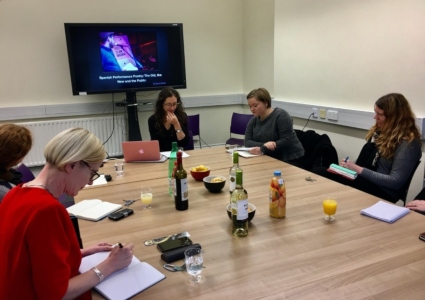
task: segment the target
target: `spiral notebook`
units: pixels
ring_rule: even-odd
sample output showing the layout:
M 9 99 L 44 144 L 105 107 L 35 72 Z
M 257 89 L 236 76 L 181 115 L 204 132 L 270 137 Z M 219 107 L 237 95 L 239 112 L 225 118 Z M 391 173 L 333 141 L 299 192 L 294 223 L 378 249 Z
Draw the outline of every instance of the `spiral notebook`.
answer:
M 389 223 L 393 223 L 407 214 L 411 211 L 407 208 L 398 206 L 397 205 L 388 203 L 384 201 L 380 201 L 375 204 L 365 209 L 361 210 L 361 214 Z

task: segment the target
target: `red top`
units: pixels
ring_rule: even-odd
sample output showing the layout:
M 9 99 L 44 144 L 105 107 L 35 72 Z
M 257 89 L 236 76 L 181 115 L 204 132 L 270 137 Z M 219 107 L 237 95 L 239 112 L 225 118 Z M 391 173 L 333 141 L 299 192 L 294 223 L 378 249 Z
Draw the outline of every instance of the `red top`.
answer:
M 78 241 L 71 220 L 64 206 L 47 191 L 39 188 L 24 188 L 20 185 L 11 190 L 4 198 L 0 206 L 0 299 L 62 299 L 67 290 L 69 279 L 79 274 L 78 270 L 82 259 Z M 91 291 L 88 291 L 76 299 L 91 299 Z

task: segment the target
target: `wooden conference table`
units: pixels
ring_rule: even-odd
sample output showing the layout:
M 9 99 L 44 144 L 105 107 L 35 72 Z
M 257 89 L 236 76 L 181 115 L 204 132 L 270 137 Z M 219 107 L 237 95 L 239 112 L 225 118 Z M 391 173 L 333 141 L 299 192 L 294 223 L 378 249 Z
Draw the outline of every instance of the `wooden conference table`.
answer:
M 142 261 L 146 261 L 166 275 L 166 279 L 135 296 L 134 299 L 230 299 L 341 299 L 425 299 L 425 243 L 418 239 L 419 233 L 425 231 L 424 216 L 412 212 L 391 225 L 359 214 L 360 210 L 376 203 L 379 199 L 349 187 L 339 184 L 266 156 L 246 159 L 241 157 L 240 164 L 244 172 L 244 186 L 248 192 L 249 202 L 258 207 L 255 216 L 249 227 L 249 235 L 245 238 L 236 238 L 231 234 L 232 225 L 225 208 L 229 201 L 228 182 L 220 194 L 211 194 L 204 187 L 202 182 L 196 182 L 188 173 L 189 191 L 189 210 L 175 211 L 173 199 L 168 195 L 167 176 L 168 163 L 125 164 L 124 177 L 116 179 L 112 161 L 108 162 L 102 171 L 113 175 L 113 181 L 105 185 L 83 189 L 76 198 L 76 202 L 86 199 L 98 199 L 122 204 L 124 199 L 138 199 L 141 186 L 153 187 L 154 198 L 152 210 L 143 210 L 140 201 L 130 205 L 135 214 L 116 223 L 107 219 L 96 222 L 79 220 L 83 244 L 87 246 L 103 241 L 114 243 L 135 243 L 134 255 Z M 155 246 L 145 246 L 143 242 L 149 239 L 188 230 L 193 242 L 201 244 L 204 251 L 203 283 L 196 285 L 189 283 L 187 272 L 170 272 L 162 268 L 164 262 Z M 183 160 L 184 167 L 189 172 L 190 167 L 203 164 L 211 167 L 211 175 L 222 175 L 228 178 L 228 171 L 232 164 L 230 156 L 219 147 L 186 152 L 191 156 Z M 287 190 L 287 215 L 285 219 L 274 219 L 269 217 L 268 206 L 268 192 L 269 182 L 275 169 L 281 169 Z M 327 195 L 336 197 L 338 202 L 336 221 L 329 223 L 325 222 L 321 201 Z M 100 295 L 93 291 L 93 299 L 103 299 Z M 312 182 L 304 180 L 307 175 L 317 180 Z M 174 263 L 180 266 L 183 260 Z

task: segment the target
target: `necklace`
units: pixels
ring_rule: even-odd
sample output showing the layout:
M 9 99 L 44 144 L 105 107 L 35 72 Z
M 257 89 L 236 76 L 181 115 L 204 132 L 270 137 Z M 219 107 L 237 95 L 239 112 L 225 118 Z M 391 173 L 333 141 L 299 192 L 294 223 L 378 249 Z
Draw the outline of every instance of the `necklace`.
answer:
M 23 187 L 41 187 L 49 193 L 53 198 L 57 199 L 49 190 L 45 185 L 39 184 L 24 184 Z

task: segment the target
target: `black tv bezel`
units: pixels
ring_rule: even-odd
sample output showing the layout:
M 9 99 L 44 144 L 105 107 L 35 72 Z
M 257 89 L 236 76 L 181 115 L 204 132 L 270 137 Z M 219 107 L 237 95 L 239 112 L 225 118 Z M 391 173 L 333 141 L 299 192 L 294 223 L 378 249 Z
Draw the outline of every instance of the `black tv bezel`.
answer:
M 72 93 L 74 96 L 98 94 L 123 93 L 130 94 L 145 91 L 155 91 L 163 89 L 166 85 L 178 89 L 183 89 L 187 88 L 184 44 L 183 27 L 183 23 L 64 23 L 66 42 L 68 61 L 71 81 Z M 101 89 L 102 90 L 95 89 L 84 91 L 78 89 L 77 84 L 75 65 L 75 53 L 73 52 L 70 32 L 73 27 L 88 27 L 111 28 L 110 30 L 116 29 L 133 27 L 135 28 L 139 27 L 144 29 L 149 28 L 177 27 L 180 41 L 180 62 L 181 66 L 180 73 L 181 82 L 177 83 L 142 87 L 121 88 Z

